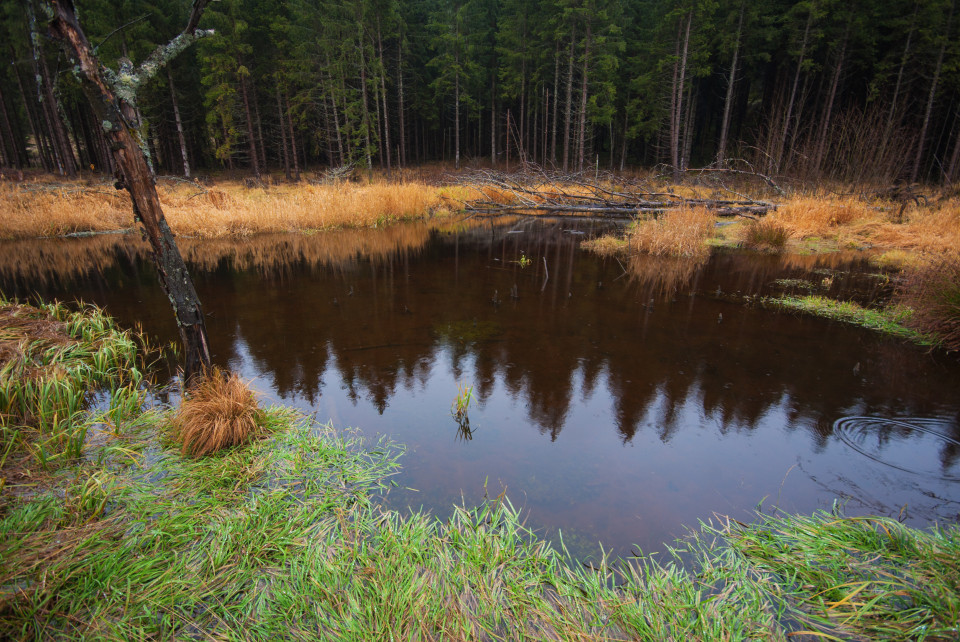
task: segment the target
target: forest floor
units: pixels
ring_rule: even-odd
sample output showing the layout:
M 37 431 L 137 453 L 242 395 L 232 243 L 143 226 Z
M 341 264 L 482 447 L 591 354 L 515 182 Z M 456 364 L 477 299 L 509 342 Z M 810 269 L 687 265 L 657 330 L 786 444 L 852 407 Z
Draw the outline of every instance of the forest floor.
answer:
M 889 518 L 845 517 L 840 509 L 808 516 L 759 513 L 750 525 L 719 516 L 696 529 L 665 554 L 613 560 L 599 552 L 592 564 L 580 564 L 524 528 L 521 516 L 504 496 L 457 509 L 449 520 L 387 510 L 379 502 L 400 462 L 403 449 L 389 442 L 367 443 L 355 432 L 320 424 L 287 407 L 262 408 L 258 439 L 199 459 L 182 455 L 173 435 L 176 391 L 166 396 L 149 384 L 148 346 L 92 307 L 76 312 L 61 305 L 36 308 L 2 301 L 0 327 L 0 639 L 489 639 L 701 639 L 956 639 L 960 617 L 960 527 L 918 531 Z M 97 403 L 75 405 L 98 388 Z

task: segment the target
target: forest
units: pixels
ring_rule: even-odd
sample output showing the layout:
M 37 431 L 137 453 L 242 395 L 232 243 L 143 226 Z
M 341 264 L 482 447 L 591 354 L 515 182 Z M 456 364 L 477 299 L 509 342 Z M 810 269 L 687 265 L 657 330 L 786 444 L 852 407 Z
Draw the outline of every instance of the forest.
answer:
M 213 32 L 175 58 L 139 91 L 136 118 L 157 173 L 189 176 L 225 170 L 260 177 L 272 170 L 294 179 L 307 168 L 354 166 L 387 170 L 439 161 L 455 167 L 489 165 L 510 169 L 530 163 L 568 172 L 662 166 L 678 178 L 686 168 L 733 163 L 765 174 L 810 181 L 828 180 L 878 184 L 925 182 L 950 184 L 960 178 L 960 41 L 956 0 L 758 0 L 337 0 L 221 0 L 208 6 L 200 26 Z M 82 171 L 113 172 L 107 141 L 61 48 L 50 37 L 40 5 L 10 0 L 2 4 L 0 35 L 8 63 L 0 71 L 0 163 L 10 169 L 38 168 L 67 177 Z M 188 0 L 83 0 L 76 2 L 79 19 L 102 64 L 123 74 L 180 31 L 191 9 Z

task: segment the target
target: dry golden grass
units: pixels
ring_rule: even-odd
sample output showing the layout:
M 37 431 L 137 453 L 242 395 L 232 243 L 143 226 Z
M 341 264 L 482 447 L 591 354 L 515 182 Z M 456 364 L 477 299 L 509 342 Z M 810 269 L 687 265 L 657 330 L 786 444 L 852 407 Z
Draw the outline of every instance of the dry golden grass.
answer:
M 626 254 L 628 249 L 628 243 L 626 239 L 611 235 L 604 235 L 581 243 L 581 249 L 590 251 L 602 257 L 608 257 Z
M 248 188 L 239 182 L 223 182 L 210 189 L 180 182 L 161 181 L 157 188 L 166 217 L 175 234 L 208 237 L 236 236 L 255 233 L 372 226 L 399 220 L 423 217 L 446 208 L 456 208 L 455 194 L 450 198 L 451 189 L 417 182 L 402 183 L 381 180 L 373 182 L 314 185 L 305 183 L 264 188 Z M 0 238 L 21 238 L 33 236 L 56 236 L 77 232 L 117 230 L 134 226 L 130 203 L 125 192 L 118 192 L 108 185 L 32 183 L 0 183 L 0 200 L 4 213 L 0 223 Z
M 656 219 L 640 223 L 628 233 L 628 243 L 631 251 L 657 256 L 668 256 L 684 258 L 700 258 L 708 255 L 711 249 L 704 243 L 714 229 L 714 216 L 705 208 L 681 208 L 663 213 Z
M 903 212 L 903 223 L 895 221 L 900 204 L 887 201 L 867 201 L 850 196 L 838 197 L 805 195 L 792 197 L 775 212 L 768 215 L 768 220 L 783 226 L 796 240 L 816 237 L 835 240 L 842 247 L 872 247 L 887 250 L 903 250 L 911 252 L 939 254 L 960 251 L 960 199 L 955 197 L 935 200 L 928 205 L 911 203 Z
M 191 268 L 213 269 L 226 259 L 237 270 L 255 269 L 265 274 L 275 274 L 287 268 L 291 262 L 314 266 L 341 267 L 354 264 L 361 255 L 376 263 L 383 262 L 400 253 L 418 251 L 426 244 L 432 230 L 451 225 L 452 217 L 375 229 L 367 228 L 342 228 L 315 234 L 264 234 L 235 238 L 183 238 L 178 241 L 180 251 Z M 3 248 L 0 252 L 0 277 L 12 281 L 22 279 L 36 286 L 82 276 L 92 271 L 102 272 L 121 264 L 149 257 L 150 248 L 137 234 L 115 234 L 72 239 L 23 239 L 3 242 Z M 469 220 L 460 225 L 465 229 L 481 224 L 478 220 Z
M 247 384 L 234 373 L 227 373 L 218 368 L 212 368 L 204 374 L 202 379 L 191 387 L 182 402 L 174 418 L 174 430 L 183 454 L 198 457 L 210 454 L 225 448 L 246 443 L 261 433 L 261 413 L 254 394 Z

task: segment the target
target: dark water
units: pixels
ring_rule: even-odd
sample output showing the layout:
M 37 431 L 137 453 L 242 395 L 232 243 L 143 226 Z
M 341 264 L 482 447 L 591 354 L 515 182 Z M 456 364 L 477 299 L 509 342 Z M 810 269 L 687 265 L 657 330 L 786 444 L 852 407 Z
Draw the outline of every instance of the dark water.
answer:
M 265 397 L 315 411 L 319 419 L 389 436 L 409 448 L 389 503 L 447 514 L 453 504 L 505 493 L 527 516 L 527 525 L 552 538 L 559 528 L 573 552 L 583 555 L 599 542 L 619 553 L 655 550 L 715 513 L 746 519 L 757 504 L 806 513 L 842 501 L 849 512 L 900 515 L 913 524 L 955 521 L 960 510 L 960 373 L 957 360 L 842 324 L 764 309 L 753 297 L 784 292 L 832 293 L 870 303 L 890 294 L 886 278 L 848 256 L 776 258 L 721 252 L 704 265 L 674 261 L 601 259 L 579 249 L 579 242 L 606 228 L 601 222 L 504 219 L 438 227 L 425 224 L 312 236 L 273 236 L 244 241 L 183 241 L 206 312 L 215 361 L 249 376 Z M 0 285 L 7 295 L 74 298 L 100 303 L 128 326 L 138 322 L 165 341 L 175 338 L 172 315 L 137 239 L 104 238 L 0 244 Z M 450 414 L 458 383 L 475 386 L 466 432 Z

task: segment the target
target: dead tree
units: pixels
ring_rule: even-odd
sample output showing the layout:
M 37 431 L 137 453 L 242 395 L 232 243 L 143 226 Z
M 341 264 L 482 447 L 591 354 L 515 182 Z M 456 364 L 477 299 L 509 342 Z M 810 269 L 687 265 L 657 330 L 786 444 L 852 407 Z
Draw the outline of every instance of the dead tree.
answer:
M 210 353 L 201 305 L 193 284 L 161 207 L 153 176 L 148 166 L 146 145 L 141 136 L 136 116 L 136 94 L 140 86 L 160 71 L 163 66 L 197 39 L 212 32 L 198 30 L 197 26 L 202 13 L 209 0 L 194 0 L 191 15 L 183 32 L 164 46 L 158 47 L 137 69 L 121 67 L 119 73 L 105 67 L 99 62 L 78 22 L 72 0 L 45 0 L 43 6 L 49 19 L 49 32 L 75 64 L 74 71 L 107 139 L 117 170 L 116 189 L 126 189 L 130 195 L 135 219 L 141 223 L 150 244 L 160 283 L 173 308 L 184 349 L 185 378 L 188 382 L 204 367 L 210 365 Z
M 478 213 L 514 211 L 630 218 L 653 216 L 671 210 L 690 207 L 706 208 L 721 216 L 737 216 L 755 218 L 777 208 L 773 202 L 748 197 L 724 184 L 723 176 L 761 179 L 769 190 L 784 193 L 769 177 L 751 171 L 722 168 L 705 168 L 687 171 L 695 174 L 699 185 L 710 188 L 710 194 L 698 195 L 696 186 L 692 186 L 688 197 L 643 181 L 613 175 L 587 176 L 581 173 L 546 172 L 530 163 L 525 171 L 510 174 L 488 170 L 477 171 L 456 181 L 478 192 L 479 197 L 464 203 L 465 211 Z

